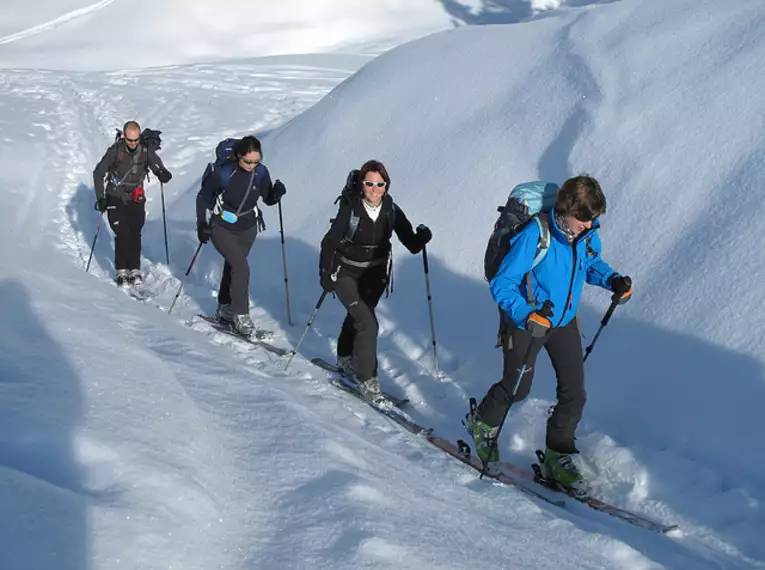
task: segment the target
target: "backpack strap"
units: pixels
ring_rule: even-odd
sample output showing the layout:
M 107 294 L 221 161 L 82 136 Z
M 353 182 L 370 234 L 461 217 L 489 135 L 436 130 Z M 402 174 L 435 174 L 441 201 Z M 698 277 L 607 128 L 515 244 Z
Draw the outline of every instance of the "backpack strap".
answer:
M 535 256 L 532 267 L 532 271 L 542 261 L 548 252 L 551 240 L 551 235 L 548 216 L 544 212 L 532 217 L 538 226 L 540 231 L 540 236 Z M 533 305 L 531 270 L 525 276 L 526 280 L 528 300 L 529 304 Z
M 236 214 L 237 218 L 241 213 L 242 208 L 243 208 L 245 203 L 251 192 L 253 186 L 254 178 L 255 180 L 256 169 L 254 168 L 251 173 L 249 180 L 247 189 L 243 198 L 235 214 Z
M 236 171 L 236 169 L 233 163 L 226 163 L 221 165 L 219 169 L 219 174 L 221 189 L 222 189 L 221 193 L 225 192 L 231 179 Z M 215 163 L 210 163 L 212 167 L 212 171 L 216 170 L 215 169 Z
M 354 236 L 358 228 L 360 221 L 360 216 L 356 215 L 353 205 L 351 205 L 348 225 L 344 237 L 345 241 L 352 242 Z

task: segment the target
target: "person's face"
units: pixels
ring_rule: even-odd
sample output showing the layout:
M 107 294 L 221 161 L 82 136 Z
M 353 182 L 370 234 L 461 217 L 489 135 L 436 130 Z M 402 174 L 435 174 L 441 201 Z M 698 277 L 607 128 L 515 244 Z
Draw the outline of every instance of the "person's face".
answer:
M 124 133 L 124 139 L 129 149 L 134 150 L 138 145 L 140 141 L 140 134 L 138 130 L 134 128 L 128 128 Z
M 239 165 L 243 170 L 247 172 L 251 172 L 259 163 L 261 159 L 261 154 L 255 151 L 246 154 L 239 158 Z
M 375 207 L 379 205 L 385 193 L 387 185 L 380 173 L 376 172 L 367 172 L 362 183 L 362 189 L 364 198 L 371 206 Z
M 591 221 L 584 222 L 579 220 L 573 216 L 569 215 L 565 215 L 563 218 L 567 226 L 574 234 L 576 236 L 580 235 L 583 232 L 591 228 L 593 222 Z

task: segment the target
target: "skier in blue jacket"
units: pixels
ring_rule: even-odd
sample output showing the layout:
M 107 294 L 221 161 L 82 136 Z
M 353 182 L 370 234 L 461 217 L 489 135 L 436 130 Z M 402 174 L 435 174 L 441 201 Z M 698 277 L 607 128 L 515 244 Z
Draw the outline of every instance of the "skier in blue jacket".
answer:
M 512 403 L 522 401 L 530 392 L 536 358 L 543 345 L 549 355 L 557 377 L 557 404 L 548 420 L 545 458 L 542 467 L 545 476 L 556 481 L 577 495 L 586 496 L 590 491 L 570 455 L 578 453 L 575 444 L 575 430 L 581 418 L 586 399 L 581 338 L 576 321 L 577 306 L 585 283 L 613 291 L 620 303 L 626 303 L 631 295 L 631 279 L 615 272 L 601 257 L 601 244 L 597 231 L 600 226 L 598 219 L 606 210 L 606 200 L 597 180 L 588 176 L 578 176 L 565 181 L 558 192 L 554 209 L 547 215 L 551 238 L 546 255 L 538 265 L 533 266 L 540 242 L 541 233 L 539 224 L 529 223 L 513 238 L 511 247 L 490 284 L 491 293 L 501 310 L 503 320 L 502 341 L 504 362 L 502 379 L 492 386 L 475 411 L 468 415 L 467 422 L 479 457 L 488 464 L 488 470 L 495 469 L 499 456 L 496 439 L 500 425 Z M 521 377 L 514 397 L 513 391 L 527 353 L 529 366 Z M 541 311 L 546 302 L 553 314 Z

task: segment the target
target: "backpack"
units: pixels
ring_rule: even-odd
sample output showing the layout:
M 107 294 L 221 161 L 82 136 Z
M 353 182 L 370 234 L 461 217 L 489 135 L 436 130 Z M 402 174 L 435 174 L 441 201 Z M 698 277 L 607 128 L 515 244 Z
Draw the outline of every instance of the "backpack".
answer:
M 511 248 L 511 239 L 527 225 L 533 221 L 538 224 L 540 231 L 540 238 L 532 269 L 538 265 L 545 257 L 549 248 L 551 238 L 548 214 L 553 208 L 559 187 L 555 184 L 541 181 L 534 181 L 517 185 L 510 193 L 504 207 L 498 207 L 497 210 L 500 214 L 495 223 L 493 231 L 488 241 L 484 259 L 484 271 L 486 280 L 491 281 L 496 275 L 503 260 Z
M 222 169 L 221 176 L 221 181 L 222 189 L 225 191 L 229 181 L 235 171 L 236 158 L 234 154 L 234 146 L 240 140 L 235 138 L 228 138 L 219 142 L 215 149 L 215 153 L 216 157 L 215 161 L 208 164 L 202 176 L 202 185 L 205 181 L 215 170 Z
M 342 190 L 340 196 L 337 197 L 334 204 L 343 201 L 350 202 L 353 196 L 360 194 L 358 182 L 358 176 L 361 170 L 353 169 L 348 174 L 345 185 Z M 348 225 L 344 236 L 344 240 L 350 242 L 352 241 L 359 224 L 360 219 L 351 208 Z M 395 224 L 395 205 L 387 213 L 389 226 L 392 230 Z M 331 218 L 330 223 L 334 223 L 334 218 Z
M 336 204 L 342 201 L 351 202 L 354 196 L 359 196 L 362 192 L 359 188 L 358 177 L 360 170 L 354 169 L 349 172 L 346 183 L 341 192 L 334 202 Z M 360 217 L 356 215 L 353 208 L 351 208 L 347 227 L 343 239 L 346 242 L 352 242 L 354 236 L 360 222 Z M 386 289 L 386 298 L 393 292 L 393 268 L 392 249 L 387 262 Z M 396 207 L 394 203 L 387 213 L 387 221 L 392 232 L 395 225 L 395 213 Z M 334 223 L 336 218 L 330 218 L 330 224 Z
M 202 176 L 201 185 L 203 185 L 208 177 L 217 170 L 220 170 L 221 191 L 216 197 L 212 211 L 216 214 L 223 210 L 223 196 L 230 180 L 236 171 L 236 167 L 237 159 L 234 152 L 234 147 L 240 139 L 234 138 L 226 138 L 217 144 L 215 150 L 216 160 L 208 164 Z M 252 171 L 251 185 L 250 188 L 254 187 L 259 176 L 263 174 L 263 166 L 260 162 Z M 257 206 L 253 210 L 257 217 L 257 221 L 260 231 L 265 231 L 266 227 L 262 214 Z M 249 194 L 249 189 L 236 213 L 239 215 L 241 209 Z
M 145 128 L 139 137 L 142 150 L 141 151 L 140 159 L 143 164 L 147 177 L 149 173 L 148 158 L 148 149 L 154 150 L 155 152 L 161 149 L 161 131 Z M 120 142 L 124 138 L 124 134 L 120 129 L 116 129 L 115 144 Z M 121 162 L 124 156 L 124 150 L 121 146 L 117 159 L 117 163 Z M 136 158 L 133 163 L 137 162 Z
M 152 150 L 157 151 L 161 149 L 161 131 L 153 130 L 145 128 L 141 134 L 140 137 L 142 145 Z

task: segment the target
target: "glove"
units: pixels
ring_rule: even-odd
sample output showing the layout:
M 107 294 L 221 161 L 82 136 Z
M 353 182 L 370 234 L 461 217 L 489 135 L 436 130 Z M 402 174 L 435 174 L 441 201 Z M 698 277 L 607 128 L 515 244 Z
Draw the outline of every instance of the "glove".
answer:
M 531 332 L 532 336 L 536 338 L 544 337 L 548 332 L 552 326 L 551 321 L 540 313 L 536 311 L 530 314 L 526 322 L 526 329 Z
M 168 171 L 163 169 L 158 172 L 157 175 L 158 180 L 162 183 L 167 183 L 171 180 L 172 176 L 172 174 Z
M 615 275 L 610 280 L 610 288 L 614 293 L 612 300 L 616 302 L 620 305 L 627 303 L 630 300 L 632 292 L 632 285 L 631 278 L 628 276 Z
M 335 282 L 332 278 L 331 274 L 327 271 L 321 271 L 320 276 L 320 284 L 323 290 L 328 293 L 333 291 L 335 287 Z
M 200 243 L 204 244 L 208 242 L 212 233 L 209 224 L 201 224 L 197 226 L 197 235 Z
M 98 198 L 94 205 L 94 209 L 102 213 L 106 212 L 107 206 L 107 202 L 105 198 Z
M 430 229 L 426 226 L 424 224 L 420 224 L 416 230 L 416 234 L 420 242 L 422 248 L 432 239 L 432 233 Z
M 274 183 L 272 189 L 272 198 L 275 203 L 280 201 L 282 197 L 286 194 L 287 191 L 285 185 L 281 181 L 277 179 Z

